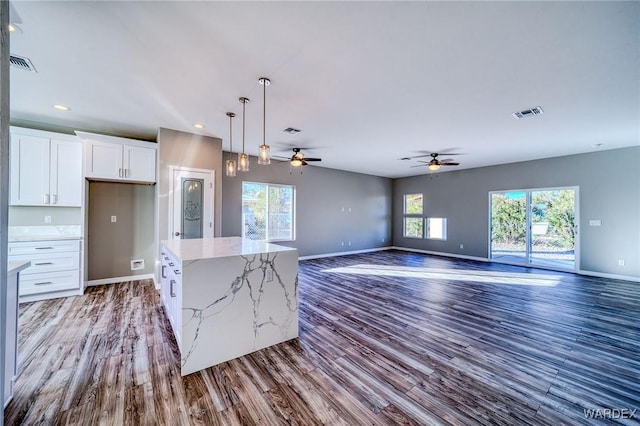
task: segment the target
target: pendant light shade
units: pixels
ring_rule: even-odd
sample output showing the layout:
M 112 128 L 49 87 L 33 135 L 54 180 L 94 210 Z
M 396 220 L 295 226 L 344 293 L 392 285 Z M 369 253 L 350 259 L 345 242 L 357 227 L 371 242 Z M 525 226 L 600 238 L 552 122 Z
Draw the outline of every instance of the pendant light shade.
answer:
M 270 147 L 266 143 L 266 87 L 271 83 L 269 79 L 264 77 L 259 78 L 259 82 L 263 87 L 263 144 L 259 146 L 258 164 L 263 165 L 270 165 L 270 154 L 269 156 Z
M 229 118 L 230 125 L 229 126 L 229 133 L 230 137 L 229 139 L 230 143 L 230 147 L 228 159 L 226 162 L 225 168 L 226 176 L 231 177 L 236 177 L 236 163 L 232 157 L 233 153 L 232 142 L 232 120 L 235 115 L 233 112 L 227 112 L 226 114 Z
M 249 156 L 245 152 L 245 109 L 246 105 L 250 100 L 245 97 L 240 97 L 239 100 L 243 105 L 243 112 L 242 116 L 243 122 L 242 145 L 242 152 L 238 156 L 238 165 L 237 170 L 243 172 L 249 172 Z

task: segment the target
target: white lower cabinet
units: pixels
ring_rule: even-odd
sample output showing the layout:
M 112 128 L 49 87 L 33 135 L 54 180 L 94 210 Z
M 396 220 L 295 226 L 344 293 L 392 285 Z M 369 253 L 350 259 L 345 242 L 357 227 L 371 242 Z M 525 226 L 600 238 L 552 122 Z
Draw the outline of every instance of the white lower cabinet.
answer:
M 80 240 L 56 240 L 56 241 L 24 242 L 10 242 L 8 246 L 8 261 L 31 261 L 31 266 L 23 271 L 20 276 L 19 291 L 20 302 L 27 302 L 81 294 L 80 267 Z
M 170 323 L 172 327 L 178 346 L 181 347 L 182 312 L 182 265 L 176 258 L 163 247 L 161 254 L 162 259 L 161 266 L 161 296 L 163 304 Z

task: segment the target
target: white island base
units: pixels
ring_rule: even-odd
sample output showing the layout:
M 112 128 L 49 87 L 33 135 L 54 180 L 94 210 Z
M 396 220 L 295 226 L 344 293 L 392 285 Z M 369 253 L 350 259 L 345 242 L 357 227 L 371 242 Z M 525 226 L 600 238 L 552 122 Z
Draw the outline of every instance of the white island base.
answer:
M 181 354 L 183 376 L 285 341 L 298 337 L 298 253 L 296 249 L 237 237 L 223 238 L 162 241 L 162 299 L 174 331 Z

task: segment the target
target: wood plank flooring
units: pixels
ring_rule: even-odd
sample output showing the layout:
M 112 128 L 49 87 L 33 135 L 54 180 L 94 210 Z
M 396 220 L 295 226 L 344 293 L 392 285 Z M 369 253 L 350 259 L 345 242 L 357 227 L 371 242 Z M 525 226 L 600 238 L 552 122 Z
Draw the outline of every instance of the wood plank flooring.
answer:
M 433 424 L 482 425 L 639 424 L 640 412 L 629 418 L 633 411 L 608 412 L 619 419 L 585 419 L 585 409 L 640 409 L 640 284 L 503 265 L 449 259 L 397 251 L 304 261 L 300 262 L 300 338 L 181 378 L 177 347 L 154 287 L 150 281 L 130 282 L 89 288 L 84 296 L 20 304 L 19 337 L 20 362 L 15 397 L 5 410 L 5 424 L 214 425 L 379 425 L 388 424 L 417 425 Z

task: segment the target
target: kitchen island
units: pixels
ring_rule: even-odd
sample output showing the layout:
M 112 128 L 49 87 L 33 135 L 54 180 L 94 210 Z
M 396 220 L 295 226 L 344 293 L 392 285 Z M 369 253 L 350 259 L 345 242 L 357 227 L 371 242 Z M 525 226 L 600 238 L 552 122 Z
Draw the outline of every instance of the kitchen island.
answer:
M 274 244 L 237 237 L 222 238 L 173 240 L 162 241 L 161 296 L 181 354 L 181 372 L 183 376 L 203 369 L 297 337 L 298 333 L 298 253 L 295 249 Z

